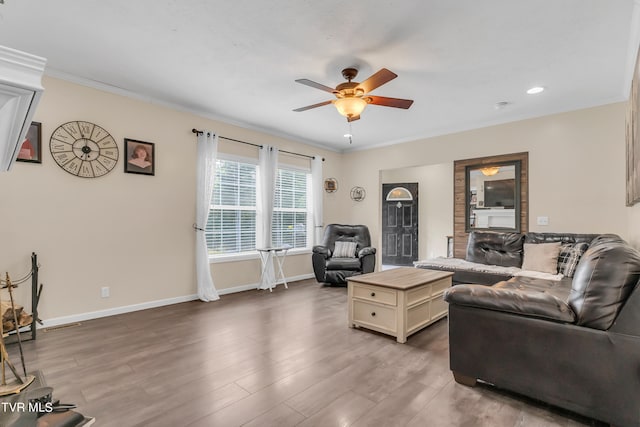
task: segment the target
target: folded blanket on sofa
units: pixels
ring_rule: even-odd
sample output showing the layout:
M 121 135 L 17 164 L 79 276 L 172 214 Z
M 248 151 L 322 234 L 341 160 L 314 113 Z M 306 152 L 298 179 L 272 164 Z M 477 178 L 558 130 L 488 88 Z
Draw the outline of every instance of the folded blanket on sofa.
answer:
M 533 271 L 523 270 L 517 267 L 508 267 L 493 265 L 489 265 L 471 262 L 457 258 L 437 257 L 429 259 L 414 262 L 414 266 L 418 268 L 446 270 L 459 270 L 495 274 L 530 277 L 551 280 L 561 280 L 564 276 L 561 274 L 552 274 Z

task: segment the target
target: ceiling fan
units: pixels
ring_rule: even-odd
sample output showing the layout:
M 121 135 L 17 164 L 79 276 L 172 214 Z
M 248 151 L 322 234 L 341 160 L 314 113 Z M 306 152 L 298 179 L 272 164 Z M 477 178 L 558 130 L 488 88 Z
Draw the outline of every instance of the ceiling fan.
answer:
M 331 100 L 295 109 L 292 111 L 299 112 L 330 104 L 334 104 L 340 114 L 346 117 L 348 122 L 350 122 L 360 119 L 360 115 L 368 104 L 407 109 L 412 105 L 413 100 L 385 97 L 369 95 L 370 92 L 397 77 L 396 74 L 384 68 L 380 70 L 361 83 L 351 81 L 356 77 L 358 70 L 354 68 L 344 68 L 342 72 L 343 77 L 349 81 L 337 85 L 335 89 L 312 81 L 307 79 L 299 79 L 294 81 L 302 84 L 332 93 L 336 96 L 336 100 Z

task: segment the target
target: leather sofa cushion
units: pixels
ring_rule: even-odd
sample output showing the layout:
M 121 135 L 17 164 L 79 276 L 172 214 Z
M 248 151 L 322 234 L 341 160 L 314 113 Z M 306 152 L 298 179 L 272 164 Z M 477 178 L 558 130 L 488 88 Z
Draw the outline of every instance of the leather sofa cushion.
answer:
M 519 233 L 489 232 L 473 231 L 469 236 L 466 257 L 467 261 L 483 264 L 510 267 L 521 267 L 522 263 L 524 235 Z
M 337 241 L 356 242 L 358 250 L 367 247 L 371 246 L 371 240 L 369 231 L 367 227 L 363 225 L 330 224 L 326 227 L 321 246 L 328 247 L 332 254 L 335 249 L 335 242 Z
M 352 277 L 363 273 L 361 271 L 351 270 L 326 270 L 326 282 L 335 284 L 339 284 L 346 285 L 348 277 Z
M 358 249 L 358 254 L 356 255 L 360 258 L 364 257 L 368 255 L 375 255 L 376 253 L 376 248 L 370 247 L 366 247 L 364 248 Z
M 512 277 L 512 275 L 504 274 L 498 274 L 477 272 L 461 271 L 453 271 L 452 282 L 453 285 L 464 284 L 479 284 L 487 286 L 491 286 L 498 282 L 508 280 Z M 452 270 L 444 270 L 448 272 Z
M 596 245 L 594 244 L 611 243 L 619 243 L 626 244 L 626 242 L 619 236 L 615 234 L 601 234 L 596 237 L 591 243 L 591 244 Z
M 565 323 L 573 323 L 575 319 L 575 314 L 566 302 L 548 293 L 528 290 L 523 290 L 477 285 L 459 285 L 445 290 L 444 297 L 445 301 L 451 304 L 491 310 Z
M 624 303 L 640 280 L 640 253 L 627 244 L 619 236 L 605 235 L 594 240 L 589 249 L 583 255 L 576 269 L 568 302 L 577 317 L 577 324 L 596 329 L 607 330 L 611 327 Z
M 505 281 L 499 282 L 494 285 L 494 289 L 505 289 L 532 292 L 545 293 L 553 296 L 563 301 L 566 301 L 572 289 L 572 280 L 569 278 L 564 278 L 560 280 L 551 280 L 522 276 L 518 276 Z
M 314 254 L 318 254 L 324 256 L 322 257 L 327 258 L 331 256 L 331 254 L 329 248 L 324 246 L 318 245 L 317 245 L 313 247 L 312 251 Z
M 584 243 L 582 242 L 590 243 L 599 235 L 595 234 L 586 234 L 564 233 L 550 233 L 530 232 L 526 233 L 524 243 L 545 243 L 560 242 L 564 244 L 567 243 Z
M 326 263 L 326 270 L 361 270 L 361 260 L 358 258 L 339 258 L 333 257 L 328 259 Z

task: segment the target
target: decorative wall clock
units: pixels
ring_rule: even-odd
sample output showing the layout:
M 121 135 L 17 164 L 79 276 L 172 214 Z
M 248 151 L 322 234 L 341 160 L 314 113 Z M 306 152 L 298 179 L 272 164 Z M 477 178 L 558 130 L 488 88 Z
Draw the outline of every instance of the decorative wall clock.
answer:
M 59 126 L 53 133 L 50 139 L 50 151 L 57 164 L 64 170 L 73 175 L 86 178 L 93 178 L 105 175 L 115 167 L 119 157 L 118 147 L 113 137 L 102 127 L 86 121 L 72 121 Z

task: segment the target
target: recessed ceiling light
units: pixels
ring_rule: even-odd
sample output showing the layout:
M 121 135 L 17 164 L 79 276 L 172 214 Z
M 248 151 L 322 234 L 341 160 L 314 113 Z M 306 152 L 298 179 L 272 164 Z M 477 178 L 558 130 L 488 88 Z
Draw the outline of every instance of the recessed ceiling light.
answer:
M 540 86 L 536 86 L 531 88 L 526 91 L 527 94 L 537 94 L 542 92 L 546 89 L 545 88 Z
M 343 135 L 345 138 L 351 138 L 352 136 L 352 134 L 348 133 L 347 133 Z

